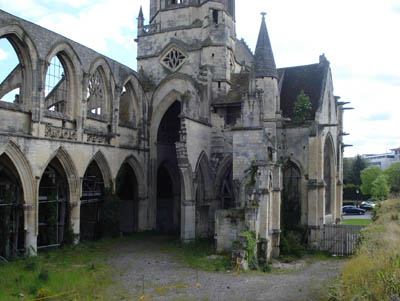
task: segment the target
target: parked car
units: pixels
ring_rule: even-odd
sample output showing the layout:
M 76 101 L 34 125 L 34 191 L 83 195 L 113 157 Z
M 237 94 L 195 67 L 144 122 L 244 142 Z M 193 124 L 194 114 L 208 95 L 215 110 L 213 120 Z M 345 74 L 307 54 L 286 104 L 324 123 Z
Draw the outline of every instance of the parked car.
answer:
M 375 203 L 374 203 L 370 201 L 363 201 L 360 206 L 361 209 L 367 210 L 371 210 L 375 207 Z
M 364 209 L 358 208 L 354 206 L 350 206 L 351 205 L 347 206 L 343 206 L 342 211 L 342 213 L 347 214 L 353 214 L 364 215 L 366 211 Z

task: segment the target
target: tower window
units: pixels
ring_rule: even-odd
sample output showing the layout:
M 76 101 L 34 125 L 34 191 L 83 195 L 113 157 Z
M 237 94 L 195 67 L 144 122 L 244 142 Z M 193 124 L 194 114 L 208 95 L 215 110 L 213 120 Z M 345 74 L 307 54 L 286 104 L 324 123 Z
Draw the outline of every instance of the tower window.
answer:
M 213 22 L 216 24 L 218 24 L 218 10 L 213 10 L 212 14 L 213 16 Z

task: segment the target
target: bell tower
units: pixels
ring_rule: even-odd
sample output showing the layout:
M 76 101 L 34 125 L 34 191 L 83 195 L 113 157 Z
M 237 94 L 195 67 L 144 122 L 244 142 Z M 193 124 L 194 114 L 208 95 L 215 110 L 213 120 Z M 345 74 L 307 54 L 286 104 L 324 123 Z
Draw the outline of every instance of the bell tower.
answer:
M 205 72 L 212 77 L 211 88 L 215 97 L 225 95 L 230 88 L 230 80 L 236 40 L 235 16 L 235 0 L 150 0 L 150 16 L 148 25 L 144 25 L 143 14 L 139 14 L 138 21 L 138 70 L 143 70 L 145 76 L 156 85 L 172 73 L 178 73 L 187 75 L 201 82 L 205 77 Z

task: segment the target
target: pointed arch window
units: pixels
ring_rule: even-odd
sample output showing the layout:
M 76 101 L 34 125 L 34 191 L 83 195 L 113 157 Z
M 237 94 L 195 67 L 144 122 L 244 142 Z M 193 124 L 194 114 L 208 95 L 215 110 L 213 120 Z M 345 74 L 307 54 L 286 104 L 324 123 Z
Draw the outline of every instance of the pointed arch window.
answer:
M 60 55 L 58 54 L 52 58 L 46 72 L 45 95 L 45 105 L 46 109 L 53 112 L 66 113 L 66 109 L 68 93 L 68 78 L 66 73 L 66 69 L 63 63 Z
M 13 46 L 5 36 L 0 39 L 0 101 L 10 103 L 18 104 L 22 103 L 20 96 L 20 92 L 23 80 L 23 69 L 20 62 L 19 58 Z
M 123 88 L 121 93 L 120 100 L 119 117 L 120 125 L 130 127 L 136 127 L 138 118 L 137 113 L 138 115 L 137 99 L 136 94 L 132 85 L 129 81 Z
M 102 70 L 99 67 L 90 77 L 87 89 L 87 108 L 89 117 L 100 117 L 104 116 L 105 112 L 106 94 L 106 89 L 104 77 Z

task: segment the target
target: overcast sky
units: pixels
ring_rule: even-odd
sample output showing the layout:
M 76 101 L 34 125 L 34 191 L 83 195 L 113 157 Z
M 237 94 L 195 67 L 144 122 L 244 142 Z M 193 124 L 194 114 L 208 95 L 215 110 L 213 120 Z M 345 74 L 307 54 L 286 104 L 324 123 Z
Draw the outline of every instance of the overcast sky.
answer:
M 245 39 L 250 48 L 254 50 L 261 19 L 260 12 L 267 11 L 267 24 L 277 67 L 284 67 L 317 63 L 320 54 L 324 53 L 330 62 L 334 80 L 335 95 L 341 96 L 341 101 L 350 101 L 355 110 L 345 112 L 345 131 L 351 135 L 345 137 L 345 143 L 354 146 L 345 150 L 345 156 L 369 153 L 381 153 L 395 147 L 400 147 L 400 42 L 399 34 L 400 26 L 400 0 L 275 0 L 236 0 L 237 37 Z M 149 8 L 149 0 L 0 0 L 0 8 L 10 13 L 38 24 L 91 48 L 136 70 L 136 46 L 134 42 L 136 35 L 137 17 L 141 4 L 148 22 Z M 12 52 L 3 41 L 0 45 L 0 80 L 2 80 L 1 72 L 8 64 L 12 64 Z

